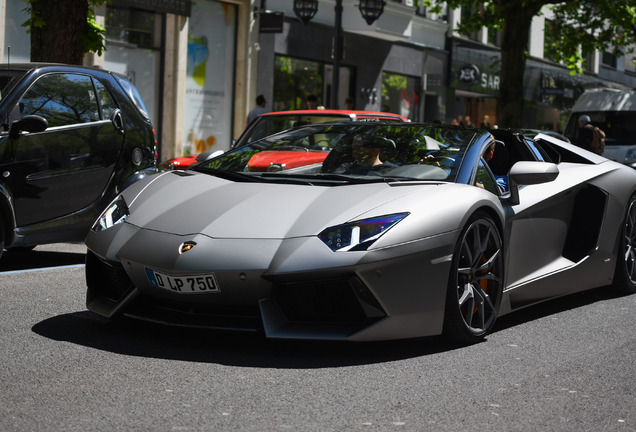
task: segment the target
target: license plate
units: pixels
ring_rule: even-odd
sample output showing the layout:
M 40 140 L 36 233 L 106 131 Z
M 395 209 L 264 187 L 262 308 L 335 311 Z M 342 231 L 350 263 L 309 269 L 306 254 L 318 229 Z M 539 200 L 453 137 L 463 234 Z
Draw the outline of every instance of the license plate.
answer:
M 215 292 L 219 292 L 220 290 L 214 274 L 185 275 L 181 276 L 175 276 L 162 273 L 146 268 L 147 277 L 151 285 L 157 287 L 184 293 Z

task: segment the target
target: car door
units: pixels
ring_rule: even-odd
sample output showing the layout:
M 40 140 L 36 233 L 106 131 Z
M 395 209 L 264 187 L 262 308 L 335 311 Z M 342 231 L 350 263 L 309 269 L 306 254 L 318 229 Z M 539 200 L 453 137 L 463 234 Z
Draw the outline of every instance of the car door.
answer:
M 101 82 L 87 75 L 71 73 L 49 73 L 38 78 L 22 96 L 19 102 L 20 116 L 38 115 L 48 120 L 48 129 L 38 133 L 21 133 L 11 139 L 13 160 L 10 174 L 17 224 L 21 226 L 48 220 L 70 214 L 88 206 L 100 196 L 111 178 L 123 141 L 123 131 L 114 126 L 122 122 L 112 120 L 121 115 L 113 98 Z
M 596 250 L 608 196 L 599 189 L 585 183 L 584 179 L 596 176 L 594 166 L 583 164 L 567 164 L 559 169 L 560 173 L 553 181 L 537 184 L 530 184 L 519 188 L 519 203 L 509 202 L 505 206 L 509 214 L 506 287 L 513 290 L 510 294 L 511 307 L 515 309 L 545 299 L 577 291 L 588 284 L 592 286 L 607 282 L 607 276 L 599 272 L 587 274 L 584 282 L 574 280 L 569 274 L 588 259 Z M 542 156 L 533 145 L 532 141 L 527 140 L 521 144 L 532 150 L 534 160 L 543 161 Z

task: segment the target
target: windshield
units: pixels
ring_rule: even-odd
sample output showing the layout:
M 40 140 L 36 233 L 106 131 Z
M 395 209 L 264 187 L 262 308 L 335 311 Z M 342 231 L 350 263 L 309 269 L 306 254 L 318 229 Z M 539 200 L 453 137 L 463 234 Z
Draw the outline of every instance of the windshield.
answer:
M 339 115 L 335 114 L 324 115 L 320 114 L 299 114 L 295 115 L 285 114 L 283 115 L 269 115 L 258 117 L 232 147 L 238 147 L 258 140 L 272 134 L 304 125 L 325 123 L 346 120 L 350 120 L 349 115 L 343 114 Z
M 448 126 L 398 123 L 373 123 L 342 122 L 338 123 L 305 126 L 269 136 L 245 146 L 240 147 L 196 166 L 194 170 L 221 175 L 236 174 L 231 179 L 255 180 L 274 179 L 292 179 L 335 180 L 344 182 L 420 180 L 455 181 L 464 153 L 477 134 L 477 130 L 468 130 Z

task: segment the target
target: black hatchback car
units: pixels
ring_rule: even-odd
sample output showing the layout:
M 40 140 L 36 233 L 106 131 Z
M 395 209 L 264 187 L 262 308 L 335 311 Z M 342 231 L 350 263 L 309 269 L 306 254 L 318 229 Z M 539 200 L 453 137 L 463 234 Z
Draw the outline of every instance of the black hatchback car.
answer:
M 133 181 L 156 171 L 156 139 L 154 130 L 142 100 L 135 86 L 124 76 L 100 69 L 51 64 L 6 64 L 0 66 L 0 256 L 3 249 L 25 250 L 39 244 L 82 241 L 95 220 L 114 197 Z

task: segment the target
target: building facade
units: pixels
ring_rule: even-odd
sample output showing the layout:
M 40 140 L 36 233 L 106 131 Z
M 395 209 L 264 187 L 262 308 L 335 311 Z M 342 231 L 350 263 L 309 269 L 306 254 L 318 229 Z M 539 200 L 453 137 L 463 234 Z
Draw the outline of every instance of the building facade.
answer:
M 245 127 L 245 119 L 258 94 L 264 94 L 269 110 L 304 109 L 307 95 L 314 94 L 321 106 L 343 109 L 348 98 L 356 109 L 393 111 L 416 121 L 449 121 L 468 115 L 478 127 L 485 114 L 496 125 L 499 90 L 499 34 L 485 29 L 466 38 L 455 32 L 462 17 L 462 10 L 447 10 L 434 14 L 410 0 L 387 1 L 380 18 L 369 25 L 361 16 L 357 0 L 342 0 L 342 51 L 337 63 L 335 46 L 336 0 L 319 0 L 318 12 L 309 23 L 303 24 L 295 17 L 291 0 L 113 0 L 96 11 L 98 21 L 106 28 L 107 50 L 102 56 L 86 55 L 84 65 L 101 67 L 129 75 L 141 92 L 158 133 L 161 159 L 213 149 L 228 149 Z M 636 70 L 630 57 L 616 58 L 605 53 L 595 53 L 586 60 L 584 74 L 572 76 L 566 68 L 550 60 L 545 47 L 545 36 L 550 17 L 548 9 L 543 16 L 533 18 L 524 90 L 525 107 L 523 125 L 530 128 L 561 129 L 571 105 L 586 87 L 636 88 Z M 21 25 L 27 18 L 22 0 L 0 0 L 0 47 L 0 63 L 30 61 L 30 36 Z M 334 92 L 334 77 L 338 84 Z

